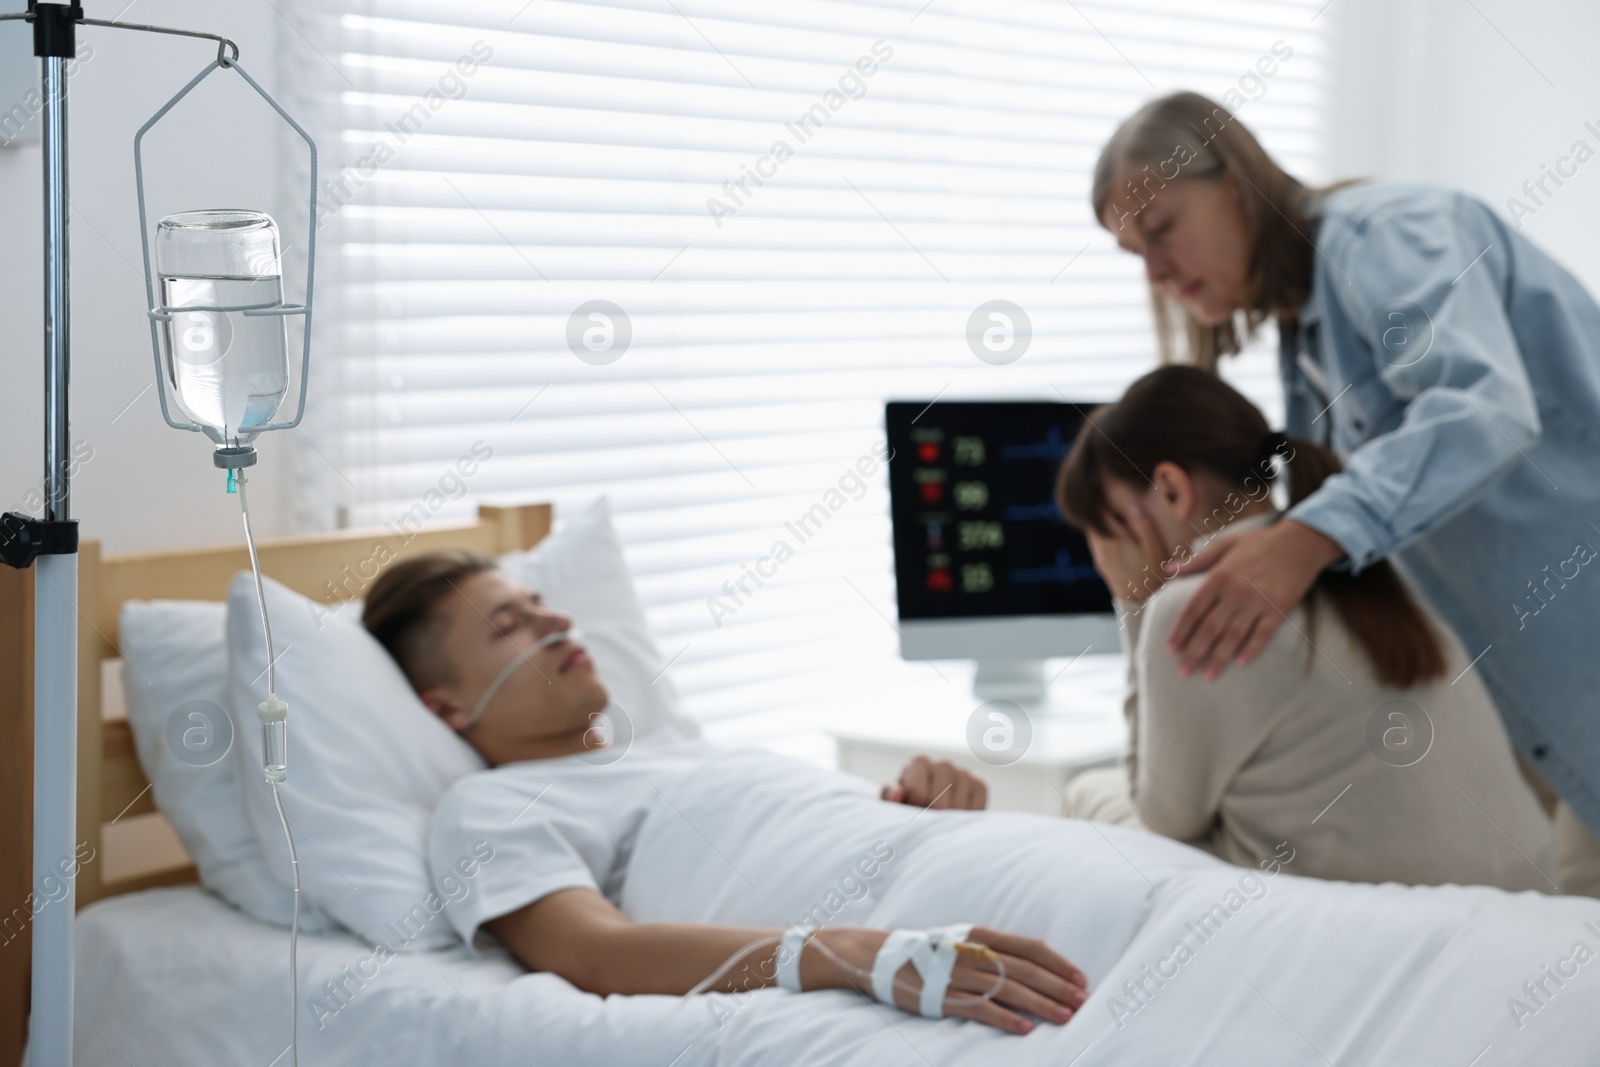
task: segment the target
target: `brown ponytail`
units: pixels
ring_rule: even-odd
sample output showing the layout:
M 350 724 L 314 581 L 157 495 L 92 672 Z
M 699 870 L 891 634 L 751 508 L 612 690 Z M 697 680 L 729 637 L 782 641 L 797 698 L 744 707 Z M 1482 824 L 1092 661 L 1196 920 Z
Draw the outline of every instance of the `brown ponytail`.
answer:
M 1250 501 L 1268 498 L 1277 474 L 1262 442 L 1270 441 L 1267 421 L 1250 401 L 1216 376 L 1188 365 L 1167 365 L 1136 380 L 1121 400 L 1090 412 L 1058 474 L 1055 497 L 1058 510 L 1072 525 L 1111 536 L 1105 482 L 1107 478 L 1137 487 L 1149 485 L 1159 462 L 1172 462 L 1189 472 L 1208 471 L 1233 489 L 1211 514 L 1194 523 L 1196 536 L 1218 530 Z M 1355 574 L 1324 569 L 1305 600 L 1311 641 L 1315 640 L 1317 601 L 1327 597 L 1371 663 L 1381 684 L 1405 689 L 1445 675 L 1445 651 L 1439 635 L 1392 565 L 1379 560 Z M 1290 435 L 1275 452 L 1288 472 L 1290 505 L 1306 498 L 1343 467 L 1336 455 L 1316 442 Z

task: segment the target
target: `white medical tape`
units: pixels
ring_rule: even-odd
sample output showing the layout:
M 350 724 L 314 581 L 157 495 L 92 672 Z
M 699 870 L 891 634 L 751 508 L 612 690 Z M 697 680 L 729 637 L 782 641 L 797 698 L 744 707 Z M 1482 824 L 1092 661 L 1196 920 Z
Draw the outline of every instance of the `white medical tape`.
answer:
M 893 1005 L 895 974 L 909 961 L 922 981 L 919 1002 L 919 1014 L 929 1018 L 943 1018 L 943 1004 L 958 954 L 955 943 L 967 939 L 973 924 L 953 924 L 920 930 L 894 930 L 886 938 L 874 960 L 871 977 L 874 996 L 881 1002 Z
M 780 988 L 793 992 L 802 992 L 800 976 L 800 956 L 805 943 L 814 931 L 808 926 L 801 925 L 787 927 L 781 936 L 776 957 L 776 982 Z
M 956 942 L 966 940 L 973 924 L 953 924 L 929 929 L 925 950 L 926 966 L 914 955 L 913 962 L 922 978 L 923 983 L 920 1002 L 920 1012 L 924 1017 L 939 1018 L 943 1016 L 943 1003 L 952 975 L 958 952 Z
M 886 1005 L 894 1006 L 894 976 L 904 964 L 912 959 L 916 948 L 926 942 L 928 934 L 926 930 L 894 930 L 889 933 L 875 957 L 871 973 L 872 988 L 875 998 Z

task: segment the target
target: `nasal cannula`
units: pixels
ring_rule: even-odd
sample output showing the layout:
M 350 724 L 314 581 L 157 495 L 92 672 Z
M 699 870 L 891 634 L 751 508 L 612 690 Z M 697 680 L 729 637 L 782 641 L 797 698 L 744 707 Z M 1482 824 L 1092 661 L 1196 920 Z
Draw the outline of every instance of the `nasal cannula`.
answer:
M 583 631 L 575 627 L 548 634 L 538 640 L 527 650 L 519 653 L 500 671 L 476 703 L 467 721 L 458 732 L 464 734 L 472 729 L 485 711 L 491 699 L 508 678 L 520 667 L 532 663 L 531 656 L 548 646 L 568 640 L 575 640 L 583 636 Z

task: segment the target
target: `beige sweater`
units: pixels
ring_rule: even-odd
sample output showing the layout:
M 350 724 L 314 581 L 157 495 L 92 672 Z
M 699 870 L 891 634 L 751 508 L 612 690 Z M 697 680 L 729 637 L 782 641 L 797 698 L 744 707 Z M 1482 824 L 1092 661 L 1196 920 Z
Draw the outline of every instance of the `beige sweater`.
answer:
M 1165 639 L 1181 608 L 1206 576 L 1201 574 L 1170 580 L 1144 603 L 1117 600 L 1129 662 L 1127 770 L 1140 820 L 1157 833 L 1198 844 L 1234 863 L 1253 866 L 1272 857 L 1283 842 L 1294 848 L 1293 874 L 1371 882 L 1486 884 L 1554 893 L 1557 874 L 1550 824 L 1516 767 L 1510 743 L 1491 699 L 1456 636 L 1429 611 L 1448 652 L 1444 678 L 1403 691 L 1382 685 L 1330 601 L 1319 601 L 1313 647 L 1304 604 L 1293 609 L 1260 656 L 1247 667 L 1231 666 L 1213 681 L 1177 675 L 1178 657 L 1165 651 Z M 1196 551 L 1211 539 L 1265 526 L 1279 516 L 1267 513 L 1236 521 L 1190 546 Z

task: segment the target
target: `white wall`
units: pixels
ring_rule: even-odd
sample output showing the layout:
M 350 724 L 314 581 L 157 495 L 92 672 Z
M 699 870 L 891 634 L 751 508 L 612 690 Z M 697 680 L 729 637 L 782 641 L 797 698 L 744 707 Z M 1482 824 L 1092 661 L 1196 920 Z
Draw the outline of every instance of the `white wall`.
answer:
M 1522 231 L 1600 293 L 1600 245 L 1594 237 L 1600 216 L 1600 136 L 1583 127 L 1588 120 L 1600 131 L 1600 67 L 1592 55 L 1600 36 L 1600 6 L 1585 0 L 1336 0 L 1323 17 L 1331 21 L 1329 175 L 1424 181 L 1452 186 L 1480 196 L 1509 218 L 1507 198 L 1516 196 L 1537 210 L 1522 219 Z M 1596 155 L 1560 188 L 1548 183 L 1552 195 L 1539 207 L 1521 189 L 1523 182 L 1541 177 L 1541 165 L 1554 166 L 1581 138 Z
M 224 474 L 211 464 L 209 441 L 165 426 L 156 400 L 143 286 L 131 143 L 139 126 L 215 54 L 208 42 L 87 27 L 81 39 L 92 49 L 69 81 L 73 438 L 93 451 L 73 482 L 71 507 L 83 537 L 100 539 L 109 551 L 124 552 L 241 540 L 237 498 L 224 493 Z M 0 148 L 0 351 L 5 383 L 0 392 L 0 508 L 32 511 L 42 480 L 42 237 L 40 148 L 36 142 Z M 185 127 L 175 126 L 163 163 L 182 158 L 183 173 L 149 171 L 147 181 L 166 177 L 171 202 L 152 201 L 152 216 L 187 207 L 258 206 L 279 214 L 275 155 L 281 143 L 257 112 L 240 111 L 242 80 L 219 70 L 197 92 Z M 222 33 L 239 41 L 245 66 L 270 92 L 278 93 L 281 18 L 265 0 L 136 0 L 120 18 Z M 250 498 L 258 529 L 269 535 L 287 530 L 281 502 L 290 467 L 278 458 L 292 451 L 282 432 L 258 439 L 261 460 Z M 90 5 L 92 17 L 111 18 L 120 4 Z M 25 24 L 2 23 L 0 34 L 30 34 Z

